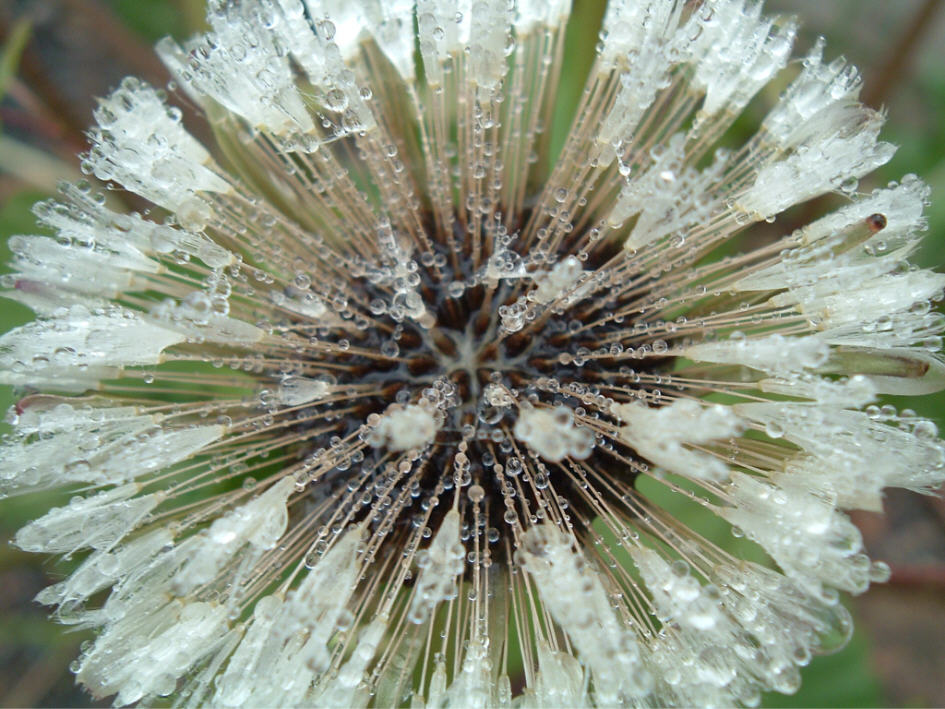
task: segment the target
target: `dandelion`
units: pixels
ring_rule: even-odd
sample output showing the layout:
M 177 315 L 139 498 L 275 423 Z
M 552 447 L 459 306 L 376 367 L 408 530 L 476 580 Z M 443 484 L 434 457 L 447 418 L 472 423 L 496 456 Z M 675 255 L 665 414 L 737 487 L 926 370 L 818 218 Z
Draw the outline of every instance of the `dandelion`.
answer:
M 182 706 L 567 706 L 757 704 L 764 689 L 792 693 L 809 658 L 845 643 L 852 626 L 837 591 L 860 593 L 889 570 L 868 558 L 845 509 L 880 509 L 884 486 L 929 490 L 945 478 L 945 449 L 930 421 L 874 403 L 879 393 L 924 394 L 945 385 L 939 351 L 944 319 L 929 306 L 942 295 L 945 277 L 907 264 L 921 234 L 928 189 L 914 176 L 866 194 L 856 181 L 889 159 L 894 148 L 877 140 L 883 116 L 858 102 L 861 79 L 842 59 L 826 61 L 819 43 L 800 61 L 789 64 L 796 24 L 743 0 L 610 2 L 594 64 L 563 147 L 553 147 L 550 134 L 569 13 L 565 0 L 396 0 L 388 2 L 247 0 L 210 3 L 209 32 L 181 46 L 167 39 L 157 49 L 173 74 L 172 96 L 131 78 L 99 104 L 82 170 L 153 203 L 146 213 L 118 213 L 87 184 L 69 185 L 34 211 L 55 236 L 16 236 L 5 295 L 33 307 L 38 319 L 0 337 L 1 381 L 22 389 L 0 457 L 0 492 L 17 494 L 67 486 L 76 496 L 19 531 L 14 542 L 27 551 L 84 556 L 76 571 L 38 596 L 63 623 L 99 630 L 73 666 L 78 680 L 94 695 L 125 704 L 173 694 Z M 808 225 L 734 256 L 728 244 L 795 205 L 830 192 L 845 196 L 844 206 Z M 786 87 L 747 144 L 726 148 L 735 117 L 773 80 Z M 194 103 L 213 127 L 215 150 L 192 138 L 173 103 Z

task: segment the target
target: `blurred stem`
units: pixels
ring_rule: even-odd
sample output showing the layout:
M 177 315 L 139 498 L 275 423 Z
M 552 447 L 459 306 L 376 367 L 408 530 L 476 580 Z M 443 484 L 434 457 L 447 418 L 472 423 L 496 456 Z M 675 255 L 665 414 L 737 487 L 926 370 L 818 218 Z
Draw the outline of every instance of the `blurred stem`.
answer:
M 934 25 L 935 14 L 943 7 L 943 0 L 925 0 L 901 34 L 895 46 L 890 53 L 881 70 L 865 89 L 862 101 L 867 105 L 877 107 L 886 102 L 889 98 L 902 84 L 902 75 L 907 72 L 917 50 L 921 47 L 924 37 Z
M 58 182 L 63 179 L 78 180 L 82 178 L 81 174 L 71 165 L 56 158 L 47 152 L 30 146 L 5 135 L 0 135 L 0 171 L 13 175 L 22 181 L 43 191 L 52 193 L 56 192 Z
M 891 575 L 888 583 L 893 586 L 924 586 L 941 588 L 945 587 L 945 566 L 932 564 L 928 565 L 900 565 L 891 567 Z
M 98 27 L 101 32 L 101 40 L 107 48 L 119 58 L 128 72 L 156 83 L 154 79 L 160 79 L 159 83 L 165 83 L 167 79 L 167 72 L 149 44 L 145 42 L 132 30 L 101 0 L 62 0 L 67 13 L 65 18 L 82 16 L 93 27 Z M 147 6 L 146 2 L 141 2 L 141 6 Z
M 13 26 L 0 54 L 0 100 L 5 96 L 11 80 L 16 73 L 20 59 L 31 34 L 32 25 L 28 18 L 21 18 Z

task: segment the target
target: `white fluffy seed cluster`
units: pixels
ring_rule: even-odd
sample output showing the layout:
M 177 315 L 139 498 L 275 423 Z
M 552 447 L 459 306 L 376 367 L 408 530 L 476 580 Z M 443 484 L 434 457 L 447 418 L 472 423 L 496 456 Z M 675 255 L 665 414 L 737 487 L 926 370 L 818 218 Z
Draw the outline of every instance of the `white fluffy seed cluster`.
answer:
M 583 459 L 590 455 L 594 446 L 594 434 L 590 429 L 575 425 L 573 411 L 567 407 L 560 406 L 551 410 L 547 409 L 526 408 L 521 410 L 513 430 L 514 436 L 525 443 L 540 456 L 550 462 L 557 462 L 567 457 Z
M 46 408 L 31 408 L 20 417 L 16 435 L 6 440 L 0 448 L 0 493 L 43 490 L 67 483 L 91 483 L 99 485 L 118 485 L 185 459 L 222 437 L 225 431 L 220 425 L 178 427 L 161 426 L 161 416 L 143 414 L 133 406 L 115 407 L 73 406 L 64 402 Z
M 612 409 L 613 414 L 626 424 L 620 429 L 621 439 L 629 443 L 640 455 L 671 472 L 684 476 L 707 480 L 720 481 L 728 478 L 729 467 L 721 456 L 693 449 L 689 446 L 727 439 L 739 433 L 743 428 L 732 408 L 719 405 L 706 407 L 693 400 L 681 399 L 667 406 L 652 408 L 642 403 L 617 404 Z
M 572 538 L 553 527 L 535 526 L 528 530 L 518 552 L 519 562 L 535 580 L 542 600 L 556 621 L 565 627 L 583 662 L 592 675 L 596 690 L 596 703 L 606 705 L 628 698 L 646 696 L 652 681 L 641 660 L 640 651 L 635 637 L 626 631 L 625 621 L 614 611 L 600 577 L 587 567 L 581 555 L 574 547 Z M 559 683 L 549 672 L 545 677 L 546 682 Z M 566 693 L 565 686 L 557 692 Z
M 154 89 L 133 78 L 129 78 L 95 110 L 97 128 L 90 132 L 92 148 L 86 158 L 85 168 L 103 181 L 116 180 L 157 204 L 177 212 L 209 211 L 198 192 L 228 192 L 230 187 L 217 171 L 208 152 L 182 127 L 180 110 L 168 107 Z M 141 145 L 149 140 L 152 149 L 142 152 Z M 198 219 L 194 225 L 198 230 L 205 225 Z M 161 142 L 153 141 L 153 136 L 160 136 Z
M 559 262 L 549 271 L 536 279 L 537 287 L 528 295 L 529 299 L 541 304 L 546 305 L 561 299 L 567 304 L 580 298 L 587 289 L 577 285 L 585 273 L 578 259 L 573 256 L 569 256 Z
M 109 550 L 142 521 L 161 501 L 160 493 L 134 497 L 141 487 L 133 483 L 127 483 L 89 497 L 75 499 L 66 506 L 52 509 L 41 518 L 32 522 L 18 531 L 15 540 L 16 544 L 25 550 L 58 553 L 71 553 L 86 547 Z
M 457 593 L 457 577 L 463 572 L 466 552 L 460 537 L 460 516 L 456 510 L 451 510 L 444 518 L 428 548 L 418 554 L 417 563 L 420 573 L 408 618 L 411 622 L 419 624 L 428 619 L 432 610 L 441 602 L 454 597 Z
M 377 447 L 384 446 L 394 451 L 402 451 L 424 447 L 433 441 L 439 428 L 436 413 L 427 406 L 411 405 L 393 408 L 384 414 L 373 429 L 369 440 L 370 444 Z
M 241 553 L 247 558 L 274 547 L 287 528 L 288 521 L 287 500 L 295 489 L 295 481 L 290 477 L 281 480 L 253 500 L 214 520 L 192 557 L 178 572 L 174 580 L 175 592 L 182 595 L 190 593 L 200 586 L 213 580 L 231 557 Z

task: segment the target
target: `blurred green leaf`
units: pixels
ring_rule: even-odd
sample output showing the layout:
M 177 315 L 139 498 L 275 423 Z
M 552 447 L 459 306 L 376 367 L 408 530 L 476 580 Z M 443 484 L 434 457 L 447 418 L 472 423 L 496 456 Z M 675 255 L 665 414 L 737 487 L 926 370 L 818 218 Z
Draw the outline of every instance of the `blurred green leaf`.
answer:
M 10 81 L 16 73 L 20 58 L 26 46 L 31 34 L 31 24 L 29 20 L 21 17 L 13 26 L 6 42 L 0 51 L 0 100 L 6 94 Z
M 165 36 L 183 37 L 189 33 L 189 29 L 186 25 L 185 16 L 171 2 L 150 0 L 107 0 L 107 4 L 114 13 L 132 30 L 140 35 L 145 39 L 152 43 Z

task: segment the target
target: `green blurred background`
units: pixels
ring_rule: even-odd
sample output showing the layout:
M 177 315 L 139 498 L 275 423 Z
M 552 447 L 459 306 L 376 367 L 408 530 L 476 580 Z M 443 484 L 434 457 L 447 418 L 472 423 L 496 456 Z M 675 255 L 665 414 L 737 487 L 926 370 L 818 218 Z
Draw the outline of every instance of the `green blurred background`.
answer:
M 168 79 L 149 47 L 167 33 L 181 39 L 202 26 L 203 0 L 0 0 L 0 263 L 7 261 L 6 237 L 35 230 L 30 206 L 54 192 L 57 179 L 78 179 L 76 154 L 84 149 L 83 130 L 90 123 L 94 100 L 131 73 L 161 86 Z M 855 515 L 870 553 L 891 563 L 892 582 L 850 602 L 858 628 L 851 645 L 835 655 L 816 658 L 806 670 L 803 688 L 793 698 L 767 694 L 764 705 L 810 707 L 945 706 L 945 507 L 941 500 L 895 490 L 887 496 L 886 515 Z M 819 34 L 827 38 L 828 56 L 844 55 L 865 74 L 864 99 L 873 106 L 887 106 L 889 117 L 885 138 L 901 147 L 893 161 L 861 184 L 863 192 L 914 171 L 934 188 L 927 243 L 916 259 L 922 266 L 941 266 L 945 252 L 945 3 L 941 0 L 767 0 L 767 12 L 799 15 L 804 24 L 797 48 L 804 52 Z M 16 529 L 62 500 L 61 496 L 45 494 L 0 501 L 0 706 L 88 706 L 91 699 L 74 686 L 68 666 L 88 636 L 52 623 L 31 597 L 66 571 L 69 564 L 23 553 L 7 542 Z M 569 34 L 567 72 L 560 89 L 563 104 L 576 96 L 592 54 L 604 0 L 576 0 Z M 935 420 L 945 431 L 945 394 L 912 401 L 891 401 Z M 30 312 L 14 303 L 0 300 L 0 333 L 30 319 Z M 13 403 L 10 389 L 0 388 L 0 412 Z M 748 115 L 737 130 L 750 131 L 760 116 Z M 199 134 L 199 122 L 188 125 Z M 786 224 L 773 225 L 783 233 Z

